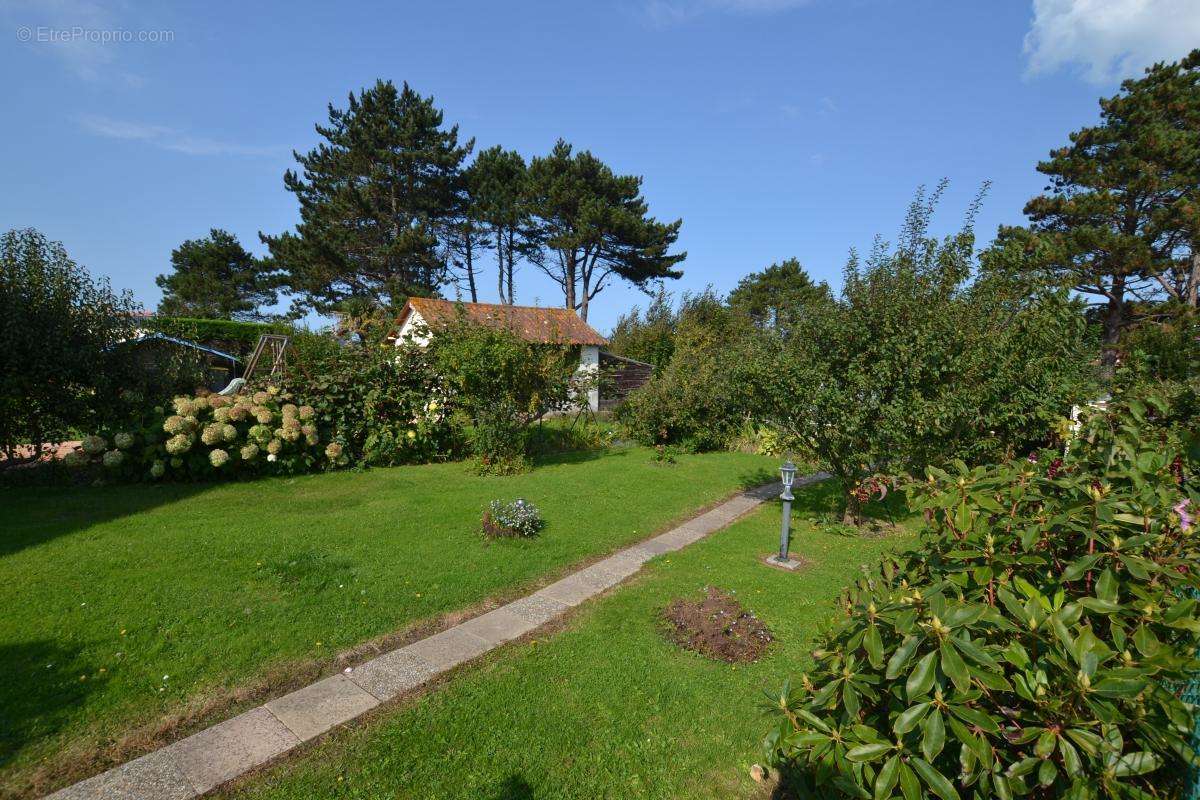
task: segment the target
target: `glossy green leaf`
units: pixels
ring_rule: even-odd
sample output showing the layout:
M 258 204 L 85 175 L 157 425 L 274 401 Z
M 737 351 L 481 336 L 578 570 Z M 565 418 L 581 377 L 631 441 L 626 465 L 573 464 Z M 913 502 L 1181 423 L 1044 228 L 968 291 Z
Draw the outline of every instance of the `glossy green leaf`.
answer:
M 936 673 L 936 660 L 938 655 L 937 651 L 931 651 L 921 658 L 909 675 L 906 684 L 906 692 L 908 697 L 912 699 L 929 691 L 933 685 Z

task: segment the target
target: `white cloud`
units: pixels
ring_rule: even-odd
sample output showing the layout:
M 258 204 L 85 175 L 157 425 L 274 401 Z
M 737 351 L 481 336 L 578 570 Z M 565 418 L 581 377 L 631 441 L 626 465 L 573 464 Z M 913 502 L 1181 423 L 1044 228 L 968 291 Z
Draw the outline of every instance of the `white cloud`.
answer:
M 73 75 L 88 82 L 111 83 L 138 89 L 146 83 L 145 77 L 128 70 L 121 63 L 122 50 L 136 45 L 140 37 L 174 37 L 174 32 L 149 30 L 141 25 L 131 25 L 122 0 L 103 2 L 99 0 L 0 0 L 0 10 L 7 25 L 11 25 L 18 41 L 35 54 L 55 58 Z
M 768 14 L 787 10 L 806 4 L 811 0 L 647 0 L 643 6 L 642 11 L 648 21 L 657 26 L 667 26 L 684 22 L 707 13 L 762 14 Z
M 113 139 L 143 142 L 160 149 L 195 156 L 278 156 L 288 153 L 287 148 L 247 145 L 201 137 L 196 137 L 166 126 L 125 121 L 97 115 L 86 115 L 79 118 L 79 123 L 84 130 L 95 135 Z
M 1140 74 L 1143 69 L 1157 61 L 1178 59 L 1200 44 L 1200 3 L 1196 0 L 1033 0 L 1033 22 L 1023 42 L 1030 76 L 1066 68 L 1077 70 L 1090 82 L 1104 84 Z

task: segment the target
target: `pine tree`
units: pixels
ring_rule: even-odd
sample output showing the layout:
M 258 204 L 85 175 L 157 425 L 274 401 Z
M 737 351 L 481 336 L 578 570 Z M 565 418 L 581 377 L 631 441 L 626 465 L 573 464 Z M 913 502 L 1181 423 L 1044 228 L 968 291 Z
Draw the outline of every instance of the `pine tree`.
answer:
M 492 241 L 488 234 L 488 227 L 483 218 L 481 206 L 476 193 L 474 173 L 477 162 L 460 173 L 456 188 L 455 211 L 446 226 L 446 245 L 451 265 L 455 270 L 454 281 L 457 288 L 461 289 L 461 277 L 466 279 L 471 302 L 478 302 L 477 275 L 479 271 L 478 260 L 483 250 L 490 246 Z
M 405 83 L 400 91 L 389 81 L 380 81 L 371 88 L 349 96 L 346 110 L 328 107 L 329 124 L 315 126 L 324 141 L 306 154 L 294 153 L 301 172 L 289 170 L 284 177 L 285 187 L 299 200 L 301 220 L 294 233 L 262 237 L 275 263 L 284 271 L 299 309 L 328 310 L 347 297 L 364 297 L 395 307 L 410 295 L 433 295 L 445 281 L 447 267 L 444 243 L 456 206 L 455 189 L 462 162 L 473 147 L 473 140 L 459 146 L 457 125 L 443 130 L 443 116 L 431 97 L 422 97 Z
M 758 326 L 786 333 L 806 311 L 814 305 L 832 302 L 833 296 L 826 282 L 815 283 L 796 258 L 790 258 L 780 263 L 773 264 L 765 270 L 748 275 L 741 280 L 729 296 L 730 306 L 747 314 Z
M 519 153 L 496 146 L 480 152 L 469 171 L 472 192 L 479 205 L 481 217 L 489 227 L 498 269 L 498 292 L 501 303 L 515 304 L 514 282 L 515 264 L 521 258 L 536 258 L 539 251 L 532 237 L 528 195 L 528 175 L 526 163 Z
M 1180 63 L 1150 67 L 1144 78 L 1124 81 L 1120 95 L 1100 101 L 1101 123 L 1070 134 L 1070 145 L 1053 151 L 1049 160 L 1039 163 L 1038 170 L 1051 178 L 1047 193 L 1031 199 L 1024 209 L 1032 223 L 1030 229 L 1001 228 L 998 248 L 1019 251 L 1036 270 L 1058 278 L 1080 292 L 1101 297 L 1105 364 L 1115 361 L 1115 346 L 1129 317 L 1129 303 L 1163 294 L 1195 307 L 1200 276 L 1200 51 L 1195 51 Z
M 164 293 L 158 308 L 159 313 L 171 316 L 230 319 L 262 319 L 261 307 L 276 304 L 278 278 L 265 263 L 246 251 L 235 236 L 221 229 L 212 229 L 207 238 L 185 241 L 171 253 L 172 273 L 156 276 L 156 284 Z
M 572 146 L 560 139 L 548 156 L 533 159 L 529 167 L 530 206 L 535 219 L 537 241 L 551 252 L 539 260 L 537 265 L 563 289 L 565 307 L 578 310 L 586 321 L 589 304 L 613 279 L 621 279 L 643 289 L 662 280 L 682 277 L 674 266 L 686 258 L 686 253 L 667 252 L 677 239 L 682 220 L 664 224 L 648 215 L 648 206 L 641 194 L 641 177 L 619 175 L 589 152 L 572 153 Z

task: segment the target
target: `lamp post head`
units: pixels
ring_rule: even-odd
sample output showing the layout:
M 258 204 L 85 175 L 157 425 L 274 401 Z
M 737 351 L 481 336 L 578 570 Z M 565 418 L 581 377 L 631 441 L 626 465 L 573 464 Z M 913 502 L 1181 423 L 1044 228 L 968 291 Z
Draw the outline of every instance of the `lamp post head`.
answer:
M 789 459 L 781 466 L 780 471 L 783 487 L 789 490 L 793 485 L 797 468 Z

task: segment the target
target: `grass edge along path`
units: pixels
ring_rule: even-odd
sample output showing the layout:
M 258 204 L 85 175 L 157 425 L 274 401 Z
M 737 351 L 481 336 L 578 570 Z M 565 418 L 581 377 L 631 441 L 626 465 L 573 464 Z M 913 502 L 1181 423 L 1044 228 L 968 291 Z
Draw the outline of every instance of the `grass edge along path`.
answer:
M 412 690 L 440 674 L 468 662 L 563 615 L 573 607 L 627 579 L 653 557 L 678 550 L 730 524 L 776 492 L 774 484 L 740 494 L 676 528 L 632 546 L 521 599 L 431 636 L 274 700 L 178 742 L 53 794 L 54 800 L 72 800 L 99 797 L 136 797 L 142 800 L 177 800 L 199 796 L 252 770 L 257 769 L 303 744 Z

